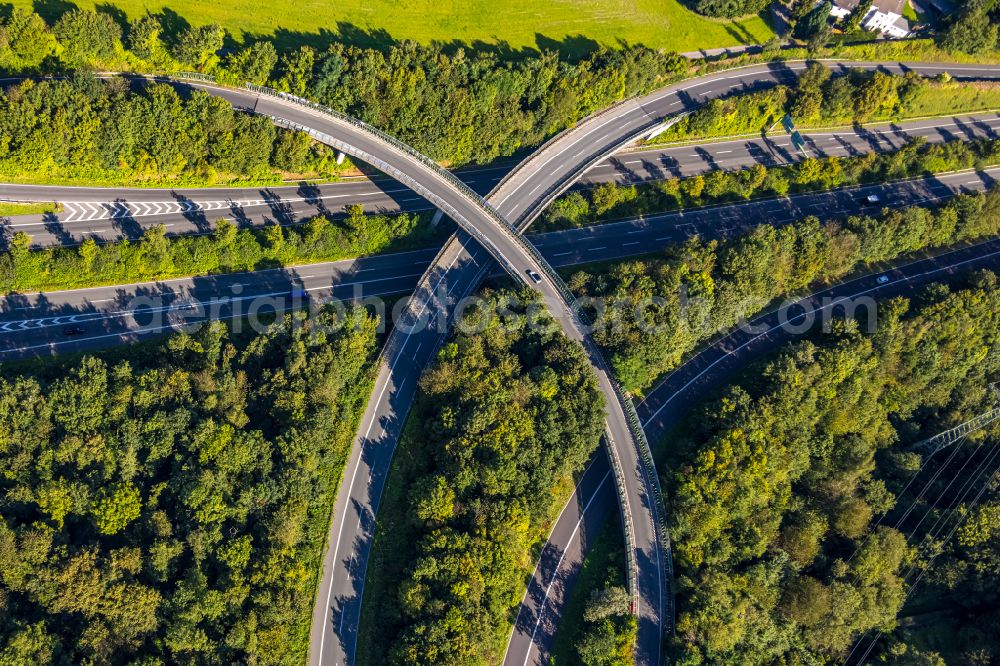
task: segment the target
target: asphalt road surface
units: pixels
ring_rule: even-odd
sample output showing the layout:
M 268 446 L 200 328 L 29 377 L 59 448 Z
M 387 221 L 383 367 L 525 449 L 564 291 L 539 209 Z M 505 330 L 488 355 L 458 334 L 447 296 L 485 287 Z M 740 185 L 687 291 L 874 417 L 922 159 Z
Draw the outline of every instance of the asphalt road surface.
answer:
M 650 474 L 642 464 L 644 439 L 634 435 L 615 381 L 597 345 L 587 336 L 582 322 L 572 308 L 572 296 L 542 256 L 504 219 L 479 197 L 431 161 L 382 133 L 354 121 L 316 108 L 303 101 L 284 94 L 272 95 L 248 90 L 230 89 L 207 83 L 184 82 L 188 86 L 222 98 L 238 107 L 272 118 L 277 124 L 307 132 L 315 139 L 371 165 L 422 196 L 458 224 L 464 234 L 517 281 L 538 291 L 549 313 L 569 338 L 581 343 L 591 362 L 600 388 L 605 396 L 605 438 L 615 460 L 620 459 L 624 473 L 619 476 L 625 516 L 639 550 L 655 558 L 652 566 L 639 566 L 640 574 L 648 567 L 663 587 L 662 553 L 658 547 L 657 521 L 650 512 Z M 357 515 L 355 531 L 360 530 L 369 506 L 376 502 L 370 473 L 367 481 L 357 473 L 369 451 L 362 445 L 352 448 L 345 471 L 348 491 L 337 494 L 331 530 L 332 541 L 324 563 L 324 578 L 328 570 L 335 575 L 328 587 L 322 583 L 314 615 L 312 653 L 317 662 L 343 663 L 352 659 L 357 627 L 349 624 L 351 639 L 345 642 L 343 632 L 345 613 L 335 613 L 336 595 L 360 599 L 361 589 L 352 569 L 358 540 L 343 529 Z M 387 343 L 389 366 L 382 365 L 375 389 L 379 405 L 389 386 L 403 386 L 392 379 L 393 356 L 402 355 L 406 343 L 429 331 L 422 323 L 430 308 L 432 293 L 423 294 L 419 283 L 414 298 L 407 301 L 403 317 L 397 320 Z M 661 597 L 659 609 L 638 603 L 639 622 L 658 622 L 663 610 Z M 362 420 L 363 440 L 376 430 L 386 432 L 383 418 L 370 419 L 367 411 Z M 80 334 L 81 328 L 75 322 L 62 330 L 68 335 Z M 428 283 L 433 291 L 444 275 Z M 444 274 L 456 267 L 453 261 L 445 267 Z M 345 535 L 347 547 L 341 550 Z
M 617 503 L 613 486 L 609 482 L 609 465 L 603 452 L 599 452 L 591 461 L 552 529 L 522 604 L 521 613 L 530 615 L 524 622 L 531 633 L 527 642 L 509 644 L 504 663 L 510 666 L 531 663 L 547 663 L 562 616 L 562 611 L 575 583 L 588 546 L 598 538 L 607 520 L 614 514 Z M 794 332 L 781 325 L 778 315 L 772 313 L 750 320 L 749 326 L 719 340 L 697 353 L 657 385 L 637 408 L 650 442 L 664 448 L 671 444 L 663 438 L 696 406 L 735 378 L 750 365 L 796 339 L 810 334 L 816 326 Z M 826 316 L 842 316 L 842 310 L 832 303 L 868 296 L 881 300 L 898 295 L 907 295 L 927 283 L 958 279 L 976 269 L 1000 270 L 1000 242 L 996 239 L 973 246 L 965 247 L 851 280 L 811 295 L 790 310 L 787 321 L 794 329 L 808 320 L 819 322 Z M 881 285 L 878 280 L 881 275 L 889 276 L 889 282 Z
M 278 310 L 300 305 L 289 298 L 292 283 L 301 284 L 316 303 L 332 298 L 363 301 L 410 291 L 436 253 L 432 249 L 301 267 L 142 284 L 9 297 L 0 303 L 0 359 L 98 348 L 212 318 L 229 317 L 254 310 Z M 990 186 L 1000 169 L 980 173 L 966 172 L 939 177 L 714 207 L 532 236 L 531 240 L 553 264 L 561 266 L 621 258 L 655 250 L 694 234 L 709 238 L 742 234 L 760 222 L 781 225 L 813 213 L 824 219 L 870 210 L 864 199 L 873 192 L 889 207 L 938 201 L 960 191 L 977 190 Z M 605 456 L 601 455 L 591 464 L 554 529 L 520 612 L 505 663 L 544 662 L 551 647 L 564 597 L 573 582 L 587 542 L 618 503 Z M 83 327 L 84 335 L 67 336 L 62 332 L 72 327 Z
M 5 225 L 11 231 L 29 232 L 35 245 L 74 245 L 88 237 L 106 241 L 121 237 L 138 238 L 147 227 L 163 223 L 169 234 L 209 234 L 218 218 L 227 217 L 241 225 L 294 224 L 317 214 L 342 215 L 346 205 L 358 204 L 371 213 L 419 212 L 433 209 L 432 205 L 408 188 L 388 178 L 353 178 L 334 183 L 308 183 L 268 188 L 114 188 L 0 184 L 0 200 L 59 202 L 64 207 L 60 213 L 14 216 Z M 759 163 L 770 166 L 797 162 L 805 157 L 793 148 L 784 134 L 768 137 L 753 137 L 670 146 L 623 150 L 593 166 L 575 183 L 574 188 L 586 188 L 604 182 L 632 183 L 669 177 L 686 177 L 718 169 L 735 170 Z M 803 132 L 810 156 L 850 156 L 866 152 L 895 150 L 912 138 L 922 137 L 933 143 L 1000 136 L 1000 113 L 977 113 L 948 118 L 919 120 L 832 131 Z M 456 175 L 478 193 L 486 194 L 512 166 L 503 165 L 456 171 Z

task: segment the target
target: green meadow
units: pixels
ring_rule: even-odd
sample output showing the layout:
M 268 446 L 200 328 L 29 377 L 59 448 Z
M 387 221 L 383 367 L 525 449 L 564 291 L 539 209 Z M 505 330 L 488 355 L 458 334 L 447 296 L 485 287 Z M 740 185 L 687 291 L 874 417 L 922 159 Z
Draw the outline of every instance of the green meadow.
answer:
M 234 0 L 210 3 L 198 0 L 112 0 L 97 3 L 87 0 L 75 4 L 85 8 L 120 9 L 129 20 L 144 13 L 163 13 L 182 25 L 222 24 L 238 42 L 255 37 L 274 36 L 281 47 L 296 47 L 303 44 L 321 46 L 334 39 L 364 46 L 384 46 L 391 42 L 407 39 L 425 43 L 436 41 L 494 45 L 513 50 L 555 48 L 572 55 L 588 51 L 596 45 L 616 46 L 620 41 L 680 51 L 763 42 L 774 35 L 763 19 L 754 16 L 741 21 L 723 21 L 701 17 L 674 0 L 440 0 L 304 0 L 269 3 Z M 49 20 L 74 4 L 59 2 L 41 3 L 30 0 L 13 0 L 14 5 L 33 7 Z

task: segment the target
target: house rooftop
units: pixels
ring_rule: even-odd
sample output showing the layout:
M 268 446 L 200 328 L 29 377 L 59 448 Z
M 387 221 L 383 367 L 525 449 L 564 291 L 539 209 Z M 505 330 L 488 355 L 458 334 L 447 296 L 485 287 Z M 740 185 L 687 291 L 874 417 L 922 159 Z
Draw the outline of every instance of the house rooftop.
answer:
M 883 13 L 893 13 L 901 16 L 903 13 L 903 9 L 907 0 L 874 0 L 872 7 Z M 853 10 L 860 4 L 860 0 L 833 0 L 833 4 L 845 10 Z

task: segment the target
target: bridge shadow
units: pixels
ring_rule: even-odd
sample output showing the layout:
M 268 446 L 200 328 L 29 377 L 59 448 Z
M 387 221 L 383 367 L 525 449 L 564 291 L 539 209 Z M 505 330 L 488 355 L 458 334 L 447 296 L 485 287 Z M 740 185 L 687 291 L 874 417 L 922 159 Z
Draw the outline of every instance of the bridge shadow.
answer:
M 304 200 L 308 204 L 316 208 L 318 214 L 329 216 L 331 212 L 327 207 L 325 201 L 322 197 L 322 191 L 315 183 L 301 182 L 296 190 L 296 194 Z
M 744 146 L 748 153 L 755 163 L 761 164 L 768 167 L 777 165 L 778 161 L 775 157 L 774 152 L 767 150 L 768 145 L 765 137 L 763 147 L 760 142 L 755 141 L 747 142 Z
M 997 139 L 1000 135 L 994 127 L 985 122 L 984 117 L 978 116 L 972 120 L 972 124 L 985 136 L 991 139 Z M 1000 118 L 1000 114 L 996 114 L 991 118 Z
M 59 245 L 71 245 L 77 242 L 71 234 L 67 232 L 59 219 L 58 215 L 51 213 L 45 213 L 42 219 L 44 229 L 56 240 Z
M 847 140 L 840 136 L 836 136 L 835 140 L 848 156 L 859 156 L 865 153 L 852 142 Z
M 242 228 L 251 228 L 256 226 L 242 205 L 231 199 L 228 202 L 227 210 L 229 215 L 233 220 L 237 227 Z
M 633 183 L 642 180 L 641 176 L 633 169 L 626 165 L 621 157 L 613 156 L 606 160 L 606 163 L 613 167 L 615 175 L 611 180 L 621 184 Z
M 719 170 L 721 168 L 713 155 L 704 148 L 699 146 L 694 149 L 695 154 L 701 158 L 704 163 L 708 166 L 709 170 Z

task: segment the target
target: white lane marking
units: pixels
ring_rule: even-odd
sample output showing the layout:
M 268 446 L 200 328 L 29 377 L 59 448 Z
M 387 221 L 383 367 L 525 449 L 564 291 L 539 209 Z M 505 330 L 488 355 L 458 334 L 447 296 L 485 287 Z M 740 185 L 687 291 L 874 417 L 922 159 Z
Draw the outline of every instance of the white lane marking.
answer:
M 547 586 L 542 600 L 542 604 L 538 611 L 535 625 L 532 632 L 527 652 L 522 666 L 527 664 L 535 644 L 535 639 L 552 586 L 557 579 L 556 573 L 560 571 L 562 563 L 568 549 L 567 547 L 561 554 L 556 566 L 553 570 L 553 574 Z M 605 475 L 584 507 L 576 524 L 571 534 L 568 544 L 572 544 L 575 539 L 581 525 L 591 504 L 597 496 L 600 489 L 607 480 L 611 473 L 610 469 Z
M 330 607 L 330 601 L 335 578 L 331 576 L 326 598 L 319 650 L 318 661 L 322 664 L 322 659 Z M 360 454 L 364 446 L 363 442 L 367 440 L 371 431 L 377 420 L 373 418 L 365 432 L 362 441 L 357 462 L 354 466 L 350 482 L 347 488 L 348 498 L 352 494 L 357 473 L 363 458 Z M 462 252 L 456 252 L 455 257 L 442 273 L 436 284 L 431 288 L 430 293 L 436 293 L 438 287 L 450 270 L 462 255 Z M 389 369 L 390 376 L 401 358 L 409 341 L 413 336 L 407 335 Z M 332 560 L 335 567 L 343 534 L 344 521 L 341 520 Z M 423 315 L 430 303 L 430 299 L 422 300 L 417 319 L 418 321 Z M 374 402 L 369 404 L 379 405 L 390 383 L 387 381 Z M 400 383 L 399 391 L 405 382 L 405 378 Z M 364 582 L 362 576 L 362 587 Z

